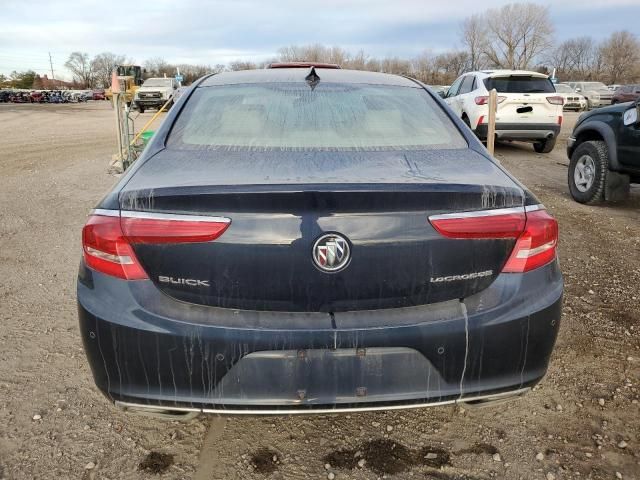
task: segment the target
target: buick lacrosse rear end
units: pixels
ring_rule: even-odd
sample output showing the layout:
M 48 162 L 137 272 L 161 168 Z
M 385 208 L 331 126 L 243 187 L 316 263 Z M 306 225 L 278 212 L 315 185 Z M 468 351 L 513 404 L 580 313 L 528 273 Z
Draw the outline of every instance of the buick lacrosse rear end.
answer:
M 236 413 L 291 413 L 399 408 L 462 401 L 486 401 L 525 392 L 545 375 L 559 325 L 563 284 L 556 257 L 558 225 L 531 193 L 493 160 L 475 137 L 438 97 L 417 81 L 392 75 L 324 68 L 285 68 L 226 73 L 205 77 L 184 94 L 166 118 L 141 158 L 90 215 L 83 231 L 83 253 L 78 282 L 78 309 L 84 346 L 98 388 L 120 407 L 157 413 L 219 412 Z

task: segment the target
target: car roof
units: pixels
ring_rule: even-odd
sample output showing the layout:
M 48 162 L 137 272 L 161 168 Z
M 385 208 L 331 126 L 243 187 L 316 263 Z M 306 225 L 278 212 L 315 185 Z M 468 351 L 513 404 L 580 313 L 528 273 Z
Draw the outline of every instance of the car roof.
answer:
M 265 68 L 308 68 L 312 67 L 319 68 L 325 68 L 340 69 L 341 67 L 337 64 L 333 63 L 315 62 L 275 62 L 270 64 Z
M 480 75 L 484 77 L 497 77 L 509 75 L 522 76 L 532 76 L 542 78 L 548 78 L 548 75 L 539 72 L 523 70 L 497 69 L 491 70 L 483 70 L 476 72 L 472 72 Z
M 262 69 L 228 72 L 224 72 L 210 76 L 201 83 L 198 87 L 204 87 L 239 84 L 274 83 L 303 83 L 312 69 L 300 68 L 277 68 L 275 69 Z M 412 80 L 401 76 L 383 73 L 365 71 L 330 68 L 314 68 L 316 75 L 320 78 L 320 82 L 382 85 L 421 88 L 421 86 Z

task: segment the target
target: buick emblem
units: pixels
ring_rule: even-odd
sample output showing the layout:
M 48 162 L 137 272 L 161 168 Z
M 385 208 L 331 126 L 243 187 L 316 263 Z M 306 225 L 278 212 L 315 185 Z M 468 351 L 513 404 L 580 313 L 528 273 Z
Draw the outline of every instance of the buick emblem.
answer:
M 325 272 L 336 272 L 343 269 L 348 265 L 350 258 L 350 247 L 348 241 L 340 235 L 336 234 L 327 234 L 320 237 L 315 243 L 313 247 L 313 260 L 316 266 L 321 270 Z

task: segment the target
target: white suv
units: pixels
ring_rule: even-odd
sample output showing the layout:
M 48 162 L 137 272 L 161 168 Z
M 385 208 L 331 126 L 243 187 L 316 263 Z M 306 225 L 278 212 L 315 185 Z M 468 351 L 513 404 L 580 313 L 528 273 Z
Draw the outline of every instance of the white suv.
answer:
M 482 140 L 486 139 L 487 131 L 489 91 L 494 88 L 498 91 L 498 102 L 496 116 L 496 137 L 500 140 L 515 140 L 532 142 L 536 153 L 548 153 L 553 150 L 562 124 L 564 99 L 556 94 L 555 87 L 546 75 L 536 72 L 516 70 L 487 70 L 467 73 L 457 79 L 451 86 L 445 96 L 445 101 Z

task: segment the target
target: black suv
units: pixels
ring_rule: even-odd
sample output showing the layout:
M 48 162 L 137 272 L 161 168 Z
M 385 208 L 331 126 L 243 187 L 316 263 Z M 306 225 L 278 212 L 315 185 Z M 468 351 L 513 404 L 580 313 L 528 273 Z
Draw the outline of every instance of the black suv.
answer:
M 634 103 L 629 102 L 598 109 L 581 115 L 567 144 L 567 154 L 570 160 L 568 179 L 570 193 L 575 200 L 581 203 L 595 203 L 605 200 L 616 201 L 623 200 L 628 196 L 630 183 L 640 183 L 640 99 Z

